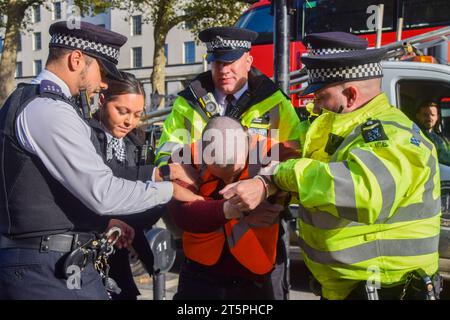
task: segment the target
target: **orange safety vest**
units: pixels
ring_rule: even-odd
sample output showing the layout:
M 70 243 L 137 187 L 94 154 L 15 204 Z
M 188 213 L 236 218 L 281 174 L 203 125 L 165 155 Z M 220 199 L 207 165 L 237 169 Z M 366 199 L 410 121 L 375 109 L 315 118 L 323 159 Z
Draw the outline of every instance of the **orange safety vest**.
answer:
M 186 257 L 201 264 L 209 266 L 216 264 L 220 257 L 226 241 L 230 251 L 237 260 L 245 267 L 253 273 L 261 275 L 270 272 L 275 264 L 279 225 L 280 224 L 276 223 L 268 227 L 258 228 L 250 228 L 248 224 L 243 220 L 231 219 L 221 228 L 215 231 L 207 233 L 199 233 L 183 232 L 183 249 Z M 199 193 L 204 197 L 211 199 L 212 194 L 219 188 L 219 179 L 215 178 L 206 167 L 201 174 L 202 182 Z M 248 164 L 241 174 L 238 180 L 248 179 L 256 175 L 257 170 L 250 170 Z M 263 141 L 265 144 L 264 149 L 270 150 L 270 139 L 266 139 L 262 140 L 261 136 L 256 136 L 251 141 L 250 148 Z M 198 144 L 194 143 L 191 146 L 191 151 L 194 159 L 199 156 Z

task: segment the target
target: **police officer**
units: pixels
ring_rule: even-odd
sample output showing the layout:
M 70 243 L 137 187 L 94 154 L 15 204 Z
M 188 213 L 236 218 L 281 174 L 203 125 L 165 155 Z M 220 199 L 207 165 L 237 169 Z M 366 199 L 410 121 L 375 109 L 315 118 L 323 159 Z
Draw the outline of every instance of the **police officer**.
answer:
M 298 136 L 296 128 L 299 124 L 299 120 L 289 98 L 267 77 L 252 66 L 253 58 L 249 52 L 252 43 L 258 35 L 255 31 L 231 27 L 215 27 L 201 31 L 198 38 L 205 43 L 207 48 L 207 59 L 211 64 L 211 70 L 198 75 L 184 91 L 180 92 L 173 105 L 172 111 L 164 123 L 163 132 L 158 146 L 156 163 L 162 165 L 168 162 L 181 146 L 199 140 L 202 132 L 209 119 L 222 114 L 238 120 L 252 133 L 268 136 L 289 145 L 293 146 L 298 144 Z M 279 257 L 278 266 L 273 274 L 273 282 L 276 287 L 275 295 L 277 299 L 283 299 L 287 292 L 286 283 L 282 289 L 283 252 Z M 183 128 L 186 134 L 180 134 Z
M 105 76 L 116 77 L 121 76 L 116 68 L 120 47 L 126 42 L 126 37 L 98 26 L 83 22 L 77 28 L 65 21 L 52 24 L 49 31 L 51 36 L 49 55 L 46 67 L 31 84 L 21 84 L 8 98 L 0 112 L 0 235 L 0 299 L 106 299 L 107 295 L 99 275 L 94 269 L 91 259 L 80 273 L 73 270 L 73 278 L 67 279 L 63 266 L 69 253 L 92 239 L 94 231 L 104 231 L 104 219 L 83 208 L 87 207 L 100 215 L 116 215 L 140 212 L 166 202 L 173 198 L 191 200 L 196 198 L 192 193 L 169 182 L 138 182 L 116 178 L 97 153 L 91 141 L 92 131 L 83 119 L 87 116 L 74 101 L 80 90 L 84 90 L 88 97 L 106 87 Z
M 367 41 L 347 33 L 332 32 L 307 35 L 303 41 L 310 47 L 309 55 L 303 58 L 309 77 L 309 84 L 304 93 L 315 93 L 314 109 L 323 111 L 310 125 L 302 146 L 303 158 L 283 162 L 273 167 L 272 183 L 282 190 L 298 193 L 300 202 L 300 240 L 305 263 L 321 286 L 321 295 L 327 299 L 391 299 L 436 297 L 439 292 L 438 270 L 438 246 L 440 227 L 439 175 L 436 150 L 415 124 L 398 109 L 390 105 L 386 95 L 381 92 L 382 69 L 380 62 L 385 53 L 384 49 L 366 50 Z M 251 209 L 264 198 L 265 189 L 260 180 L 248 180 L 223 189 L 224 197 L 239 207 Z M 250 190 L 259 190 L 258 195 L 246 198 Z

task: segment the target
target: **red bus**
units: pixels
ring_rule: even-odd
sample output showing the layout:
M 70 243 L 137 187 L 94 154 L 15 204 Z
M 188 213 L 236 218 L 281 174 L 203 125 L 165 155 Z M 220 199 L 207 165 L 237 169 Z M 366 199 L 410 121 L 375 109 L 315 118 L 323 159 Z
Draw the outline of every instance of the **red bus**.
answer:
M 382 45 L 396 41 L 396 34 L 398 18 L 403 17 L 403 24 L 402 39 L 407 38 L 434 30 L 440 27 L 450 25 L 450 0 L 311 0 L 291 0 L 293 14 L 291 18 L 290 33 L 291 44 L 290 53 L 291 58 L 290 71 L 301 69 L 301 55 L 306 51 L 300 40 L 307 34 L 316 32 L 337 31 L 351 32 L 367 39 L 370 47 L 374 47 L 376 42 L 376 33 L 374 28 L 375 14 L 374 7 L 384 3 Z M 273 63 L 267 63 L 273 61 L 274 56 L 273 37 L 274 22 L 272 12 L 271 0 L 260 0 L 253 4 L 237 21 L 236 26 L 256 31 L 260 34 L 252 47 L 251 53 L 254 57 L 254 65 L 269 77 L 273 77 Z M 428 54 L 435 56 L 439 62 L 447 64 L 450 59 L 448 45 L 444 46 L 439 46 L 429 50 Z

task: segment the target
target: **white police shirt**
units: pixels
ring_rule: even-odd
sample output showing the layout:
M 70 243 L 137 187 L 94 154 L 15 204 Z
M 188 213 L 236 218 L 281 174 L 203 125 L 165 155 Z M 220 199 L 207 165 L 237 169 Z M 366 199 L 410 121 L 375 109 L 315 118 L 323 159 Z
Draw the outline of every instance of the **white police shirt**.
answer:
M 16 131 L 19 142 L 24 149 L 39 157 L 51 175 L 89 208 L 100 215 L 116 215 L 140 212 L 161 204 L 167 203 L 172 198 L 173 190 L 171 182 L 145 182 L 127 180 L 115 177 L 109 167 L 105 165 L 101 157 L 97 153 L 91 141 L 91 129 L 77 113 L 72 106 L 62 101 L 48 98 L 36 98 L 30 102 L 18 116 L 16 124 Z M 49 80 L 58 85 L 66 96 L 71 97 L 69 88 L 64 81 L 48 70 L 43 70 L 32 83 L 39 83 L 43 80 Z
M 225 113 L 227 106 L 228 102 L 226 101 L 226 97 L 227 95 L 220 91 L 216 89 L 215 90 L 214 95 L 219 106 L 220 112 L 220 114 L 222 117 Z M 242 95 L 243 94 L 248 90 L 248 82 L 246 82 L 244 86 L 239 90 L 235 93 L 233 94 L 234 98 L 235 99 L 231 102 L 234 106 L 236 103 Z

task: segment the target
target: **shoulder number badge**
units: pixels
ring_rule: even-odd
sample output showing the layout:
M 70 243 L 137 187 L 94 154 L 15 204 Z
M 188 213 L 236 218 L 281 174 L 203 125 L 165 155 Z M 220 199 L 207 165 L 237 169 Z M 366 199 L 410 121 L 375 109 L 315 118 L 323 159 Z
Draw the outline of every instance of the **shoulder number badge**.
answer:
M 382 125 L 380 121 L 378 120 L 368 120 L 367 122 L 362 125 L 361 129 L 363 137 L 365 142 L 370 142 L 388 140 L 388 138 L 385 133 Z

